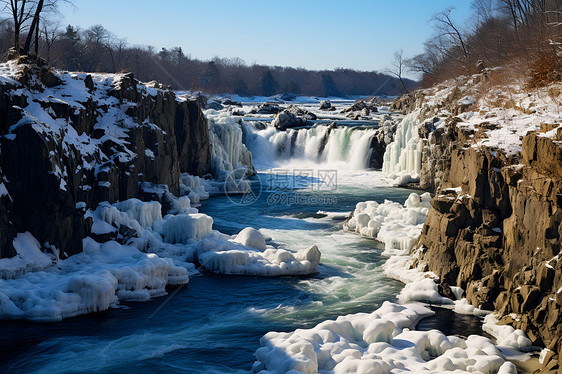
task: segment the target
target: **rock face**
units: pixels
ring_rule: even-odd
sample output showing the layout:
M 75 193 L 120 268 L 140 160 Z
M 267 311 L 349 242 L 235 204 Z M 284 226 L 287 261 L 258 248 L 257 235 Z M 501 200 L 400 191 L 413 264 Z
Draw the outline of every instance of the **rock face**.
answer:
M 63 74 L 32 65 L 10 65 L 13 79 L 5 77 L 0 84 L 0 132 L 0 175 L 4 183 L 0 184 L 0 257 L 12 257 L 15 253 L 10 243 L 16 233 L 28 231 L 42 244 L 59 248 L 62 258 L 82 251 L 82 239 L 91 232 L 91 218 L 87 218 L 86 209 L 95 207 L 101 201 L 113 202 L 142 196 L 141 183 L 168 184 L 170 192 L 179 195 L 180 172 L 202 175 L 209 173 L 211 156 L 207 123 L 197 103 L 191 100 L 179 100 L 173 92 L 142 85 L 131 74 L 113 75 Z
M 398 123 L 389 116 L 387 116 L 380 120 L 380 126 L 372 138 L 371 138 L 369 162 L 368 166 L 372 169 L 382 169 L 386 148 L 394 139 L 394 137 Z
M 431 203 L 432 207 L 416 245 L 421 250 L 416 265 L 422 263 L 439 276 L 444 286 L 459 286 L 466 290 L 466 297 L 473 306 L 499 312 L 501 322 L 510 324 L 525 331 L 534 344 L 547 347 L 553 351 L 542 370 L 557 370 L 562 351 L 562 261 L 559 257 L 562 243 L 562 127 L 557 124 L 541 126 L 543 132 L 533 131 L 522 137 L 521 152 L 510 154 L 485 146 L 472 146 L 479 137 L 485 137 L 482 131 L 495 126 L 485 122 L 479 128 L 458 126 L 458 114 L 469 111 L 473 103 L 454 90 L 449 98 L 442 102 L 440 108 L 425 105 L 422 91 L 414 93 L 397 101 L 393 108 L 407 111 L 422 107 L 422 118 L 430 118 L 443 108 L 453 115 L 445 119 L 425 120 L 420 122 L 419 133 L 424 143 L 420 187 L 437 192 Z
M 562 298 L 559 291 L 562 286 L 562 262 L 559 257 L 562 234 L 562 152 L 562 131 L 557 139 L 542 138 L 536 133 L 531 133 L 523 139 L 523 166 L 505 166 L 507 161 L 487 151 L 483 152 L 473 149 L 459 149 L 452 152 L 450 170 L 438 195 L 432 202 L 432 207 L 418 243 L 427 249 L 420 258 L 449 285 L 457 285 L 467 290 L 465 295 L 472 304 L 486 309 L 499 311 L 506 321 L 524 330 L 535 344 L 548 346 L 557 353 L 561 350 L 562 324 Z M 444 188 L 448 186 L 461 186 L 461 192 Z M 510 312 L 522 316 L 517 321 L 510 318 Z

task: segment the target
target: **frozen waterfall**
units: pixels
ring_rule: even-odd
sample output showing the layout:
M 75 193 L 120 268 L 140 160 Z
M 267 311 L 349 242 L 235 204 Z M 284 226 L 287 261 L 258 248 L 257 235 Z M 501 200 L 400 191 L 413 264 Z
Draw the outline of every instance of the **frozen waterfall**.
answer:
M 422 143 L 418 133 L 418 125 L 417 120 L 418 112 L 416 111 L 407 115 L 398 126 L 393 142 L 387 146 L 384 156 L 383 167 L 383 175 L 387 178 L 393 179 L 396 184 L 406 184 L 412 182 L 418 182 L 421 165 Z
M 252 155 L 246 147 L 243 141 L 243 132 L 240 124 L 236 119 L 225 113 L 212 110 L 208 110 L 205 114 L 209 122 L 209 135 L 212 148 L 211 153 L 211 167 L 213 175 L 219 180 L 224 180 L 228 177 L 233 177 L 237 179 L 243 178 L 249 171 L 253 171 Z

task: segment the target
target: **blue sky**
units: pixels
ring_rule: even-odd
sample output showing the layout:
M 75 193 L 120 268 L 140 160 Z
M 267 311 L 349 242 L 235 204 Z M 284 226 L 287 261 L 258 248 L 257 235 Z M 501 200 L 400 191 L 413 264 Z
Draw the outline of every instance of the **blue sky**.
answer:
M 432 30 L 428 21 L 433 14 L 450 6 L 455 6 L 454 17 L 461 24 L 469 22 L 470 12 L 470 0 L 349 0 L 345 1 L 295 0 L 274 1 L 260 0 L 211 0 L 201 1 L 179 0 L 74 0 L 74 7 L 64 5 L 60 8 L 63 18 L 61 22 L 62 26 L 69 24 L 87 28 L 95 24 L 101 24 L 121 38 L 134 45 L 151 45 L 155 48 L 181 46 L 187 55 L 205 60 L 215 57 L 240 57 L 248 63 L 300 67 L 311 69 L 331 69 L 339 67 L 381 71 L 390 65 L 395 50 L 403 49 L 408 57 L 422 52 L 424 41 L 431 36 Z

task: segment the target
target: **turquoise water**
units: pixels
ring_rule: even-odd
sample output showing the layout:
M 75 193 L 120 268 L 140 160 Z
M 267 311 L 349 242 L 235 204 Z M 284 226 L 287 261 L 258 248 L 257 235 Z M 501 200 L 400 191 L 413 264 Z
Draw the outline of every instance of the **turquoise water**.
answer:
M 203 203 L 199 210 L 215 218 L 214 229 L 233 235 L 248 226 L 264 229 L 276 245 L 296 250 L 316 244 L 322 253 L 322 260 L 317 273 L 311 276 L 267 278 L 213 275 L 208 273 L 193 277 L 187 286 L 169 290 L 169 295 L 144 303 L 128 303 L 122 307 L 97 314 L 74 318 L 51 324 L 39 324 L 22 321 L 0 321 L 0 372 L 29 373 L 147 373 L 172 372 L 199 373 L 241 373 L 249 370 L 254 360 L 253 353 L 259 346 L 259 338 L 269 331 L 288 331 L 303 327 L 310 327 L 323 320 L 350 313 L 374 311 L 386 300 L 393 300 L 403 286 L 399 282 L 386 278 L 382 272 L 382 247 L 376 242 L 342 231 L 342 222 L 325 219 L 315 213 L 319 210 L 350 212 L 358 201 L 389 199 L 403 203 L 411 191 L 397 188 L 343 185 L 328 191 L 278 190 L 265 188 L 268 176 L 261 175 L 262 192 L 252 204 L 241 206 L 236 197 L 216 196 Z

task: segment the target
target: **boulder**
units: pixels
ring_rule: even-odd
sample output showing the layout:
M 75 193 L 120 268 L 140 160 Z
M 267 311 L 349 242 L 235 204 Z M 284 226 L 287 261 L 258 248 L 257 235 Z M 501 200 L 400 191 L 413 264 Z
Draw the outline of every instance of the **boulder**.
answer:
M 378 110 L 377 106 L 371 103 L 368 103 L 362 100 L 356 100 L 355 103 L 348 108 L 342 111 L 342 113 L 349 113 L 350 116 L 356 116 L 358 113 L 363 116 L 368 116 L 371 112 L 374 113 L 378 112 Z
M 273 126 L 282 131 L 283 131 L 289 128 L 299 127 L 307 125 L 308 121 L 312 121 L 317 119 L 316 114 L 303 110 L 294 105 L 291 105 L 277 115 L 273 122 Z
M 319 109 L 325 111 L 335 111 L 336 109 L 331 103 L 329 100 L 326 100 L 321 102 L 320 107 Z
M 255 110 L 255 114 L 268 114 L 268 115 L 281 113 L 280 112 L 284 109 L 281 107 L 276 103 L 270 102 L 266 102 L 259 105 Z

